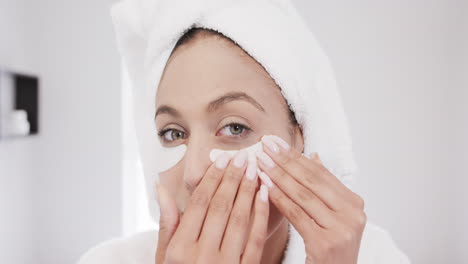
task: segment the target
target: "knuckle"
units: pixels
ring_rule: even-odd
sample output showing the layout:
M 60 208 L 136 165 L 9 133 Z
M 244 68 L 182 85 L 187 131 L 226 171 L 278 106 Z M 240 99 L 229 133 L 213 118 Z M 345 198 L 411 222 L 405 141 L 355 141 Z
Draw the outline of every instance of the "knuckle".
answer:
M 231 214 L 230 219 L 231 224 L 236 227 L 243 227 L 247 226 L 248 222 L 248 215 L 238 210 L 234 210 Z
M 179 264 L 184 262 L 183 255 L 184 257 L 184 255 L 180 248 L 176 246 L 170 244 L 167 249 L 166 252 L 165 259 L 165 263 L 172 264 Z
M 324 239 L 318 243 L 319 250 L 320 252 L 319 257 L 319 259 L 321 255 L 321 257 L 325 257 L 333 253 L 334 247 L 334 242 L 329 239 Z
M 340 244 L 343 246 L 348 244 L 353 241 L 354 241 L 355 235 L 353 231 L 349 230 L 346 230 L 342 232 L 341 237 Z
M 206 250 L 202 250 L 202 251 L 197 258 L 196 262 L 194 263 L 204 263 L 215 263 L 213 257 L 213 253 Z
M 310 174 L 303 178 L 308 186 L 317 186 L 317 188 L 323 188 L 320 186 L 324 184 L 323 183 L 321 179 L 322 178 L 317 176 L 322 175 L 322 173 L 320 169 L 315 166 L 309 166 L 311 167 L 307 167 L 307 168 L 310 173 Z
M 270 189 L 268 195 L 270 200 L 273 201 L 278 202 L 282 200 L 282 197 L 278 190 L 272 189 L 271 191 Z
M 225 214 L 229 212 L 231 209 L 231 202 L 226 197 L 222 196 L 219 196 L 212 200 L 212 201 L 210 205 L 210 210 L 211 210 L 215 213 Z
M 315 198 L 315 196 L 311 194 L 311 192 L 305 188 L 299 188 L 299 190 L 297 192 L 298 199 L 301 201 L 314 202 Z
M 171 231 L 171 228 L 169 226 L 168 220 L 166 218 L 162 217 L 160 217 L 159 226 L 159 232 L 157 233 L 162 234 L 169 233 L 167 232 Z
M 261 221 L 261 219 L 265 219 L 268 220 L 269 213 L 268 212 L 268 208 L 265 206 L 259 206 L 255 208 L 255 217 L 253 217 L 254 221 Z
M 279 163 L 281 167 L 289 167 L 294 159 L 293 158 L 293 157 L 287 154 L 283 155 L 280 155 L 278 158 L 278 163 Z
M 356 199 L 355 197 L 357 207 L 360 209 L 364 209 L 365 203 L 364 199 L 360 196 L 356 194 L 355 195 Z
M 302 209 L 297 206 L 293 206 L 289 208 L 287 212 L 287 218 L 291 220 L 293 222 L 297 222 L 302 220 Z
M 227 169 L 224 176 L 225 178 L 225 180 L 237 182 L 242 174 L 241 175 L 240 170 L 232 167 L 231 167 Z
M 204 177 L 206 178 L 206 180 L 213 182 L 217 182 L 220 177 L 221 174 L 222 176 L 222 174 L 215 170 L 211 170 L 209 169 L 206 173 Z
M 191 197 L 190 199 L 190 203 L 193 205 L 200 207 L 207 207 L 209 203 L 210 199 L 207 195 L 201 192 L 194 192 Z
M 239 190 L 239 192 L 243 195 L 247 195 L 255 193 L 256 189 L 256 185 L 254 181 L 244 180 Z
M 302 153 L 301 153 L 297 151 L 290 151 L 288 157 L 289 155 L 290 160 L 298 160 L 302 158 L 303 157 Z
M 253 245 L 254 249 L 259 250 L 263 249 L 265 244 L 266 239 L 264 235 L 259 234 L 252 236 L 252 247 Z
M 360 228 L 363 228 L 366 224 L 367 220 L 367 216 L 364 211 L 361 211 L 357 214 L 356 219 L 357 223 Z

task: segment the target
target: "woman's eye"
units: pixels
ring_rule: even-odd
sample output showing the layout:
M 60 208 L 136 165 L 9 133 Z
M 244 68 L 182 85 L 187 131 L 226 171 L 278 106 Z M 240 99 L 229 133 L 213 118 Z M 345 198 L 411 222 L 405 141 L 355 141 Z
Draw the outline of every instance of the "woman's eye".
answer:
M 242 138 L 247 136 L 248 132 L 252 131 L 251 130 L 250 128 L 244 125 L 237 123 L 230 123 L 222 128 L 219 133 L 221 133 L 221 135 L 224 135 L 238 138 Z M 186 136 L 185 132 L 180 131 L 180 130 L 168 128 L 158 132 L 158 134 L 162 141 L 168 143 L 176 141 L 181 139 L 185 139 L 187 137 Z
M 159 137 L 160 137 L 166 142 L 170 142 L 185 138 L 185 133 L 181 131 L 174 129 L 166 129 L 159 132 L 158 133 Z
M 246 133 L 252 129 L 249 128 L 241 124 L 235 123 L 231 123 L 222 128 L 220 132 L 224 134 L 225 135 L 230 136 L 241 137 L 245 136 Z

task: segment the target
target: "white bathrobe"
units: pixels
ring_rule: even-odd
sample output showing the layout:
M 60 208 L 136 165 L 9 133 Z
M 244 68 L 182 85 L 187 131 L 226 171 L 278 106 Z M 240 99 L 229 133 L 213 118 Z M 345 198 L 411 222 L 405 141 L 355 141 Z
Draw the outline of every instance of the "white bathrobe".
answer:
M 304 138 L 304 155 L 309 156 L 314 152 L 318 152 L 325 167 L 350 188 L 353 176 L 357 169 L 353 156 L 351 140 L 347 120 L 344 112 L 331 65 L 324 52 L 302 18 L 289 0 L 123 0 L 112 7 L 112 16 L 116 33 L 118 46 L 131 81 L 133 99 L 135 126 L 148 193 L 149 209 L 155 221 L 158 222 L 159 212 L 153 188 L 159 173 L 169 168 L 182 157 L 185 150 L 183 145 L 177 148 L 165 149 L 160 145 L 154 125 L 155 99 L 156 92 L 164 67 L 177 40 L 187 29 L 193 26 L 216 30 L 232 39 L 251 56 L 262 65 L 279 86 L 284 97 L 295 114 L 296 119 L 301 126 Z M 81 257 L 80 264 L 147 264 L 154 263 L 158 235 L 156 231 L 147 231 L 123 238 L 117 238 L 94 247 Z M 359 264 L 409 263 L 408 258 L 396 246 L 387 232 L 368 222 L 364 231 L 359 254 Z M 303 240 L 291 224 L 288 241 L 283 264 L 304 263 L 305 255 Z
M 158 236 L 157 231 L 148 231 L 146 232 L 141 232 L 126 238 L 119 238 L 105 242 L 89 250 L 81 259 L 78 264 L 154 264 Z M 406 255 L 399 250 L 389 235 L 386 231 L 368 222 L 364 231 L 358 258 L 358 264 L 405 264 L 410 263 Z M 294 264 L 305 263 L 306 255 L 302 238 L 290 224 L 290 231 L 289 240 L 284 257 L 283 264 Z

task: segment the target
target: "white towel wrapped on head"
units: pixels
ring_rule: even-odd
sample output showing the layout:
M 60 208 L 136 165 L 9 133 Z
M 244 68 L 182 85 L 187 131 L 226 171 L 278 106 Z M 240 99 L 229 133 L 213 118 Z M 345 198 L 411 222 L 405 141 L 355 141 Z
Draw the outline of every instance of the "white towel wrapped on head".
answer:
M 189 1 L 177 0 L 124 0 L 114 6 L 112 12 L 119 48 L 132 81 L 135 111 L 136 128 L 144 172 L 150 196 L 150 204 L 152 215 L 157 214 L 154 197 L 154 183 L 160 170 L 154 160 L 161 155 L 162 147 L 159 142 L 154 124 L 155 104 L 155 96 L 160 79 L 169 56 L 177 41 L 185 31 L 193 27 L 198 27 L 216 30 L 234 41 L 263 66 L 279 86 L 285 99 L 295 114 L 296 119 L 302 128 L 304 140 L 304 153 L 307 157 L 314 152 L 318 152 L 324 165 L 328 169 L 349 187 L 357 167 L 353 157 L 350 133 L 331 65 L 327 57 L 293 5 L 288 0 L 193 0 Z

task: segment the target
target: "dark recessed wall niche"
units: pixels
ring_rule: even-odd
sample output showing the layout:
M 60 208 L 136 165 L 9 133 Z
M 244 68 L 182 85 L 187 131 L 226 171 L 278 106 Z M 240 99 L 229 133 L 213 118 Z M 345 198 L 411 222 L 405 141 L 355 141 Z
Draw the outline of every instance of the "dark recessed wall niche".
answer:
M 39 80 L 37 76 L 23 74 L 0 69 L 0 139 L 28 136 L 31 135 L 38 134 L 39 130 Z

